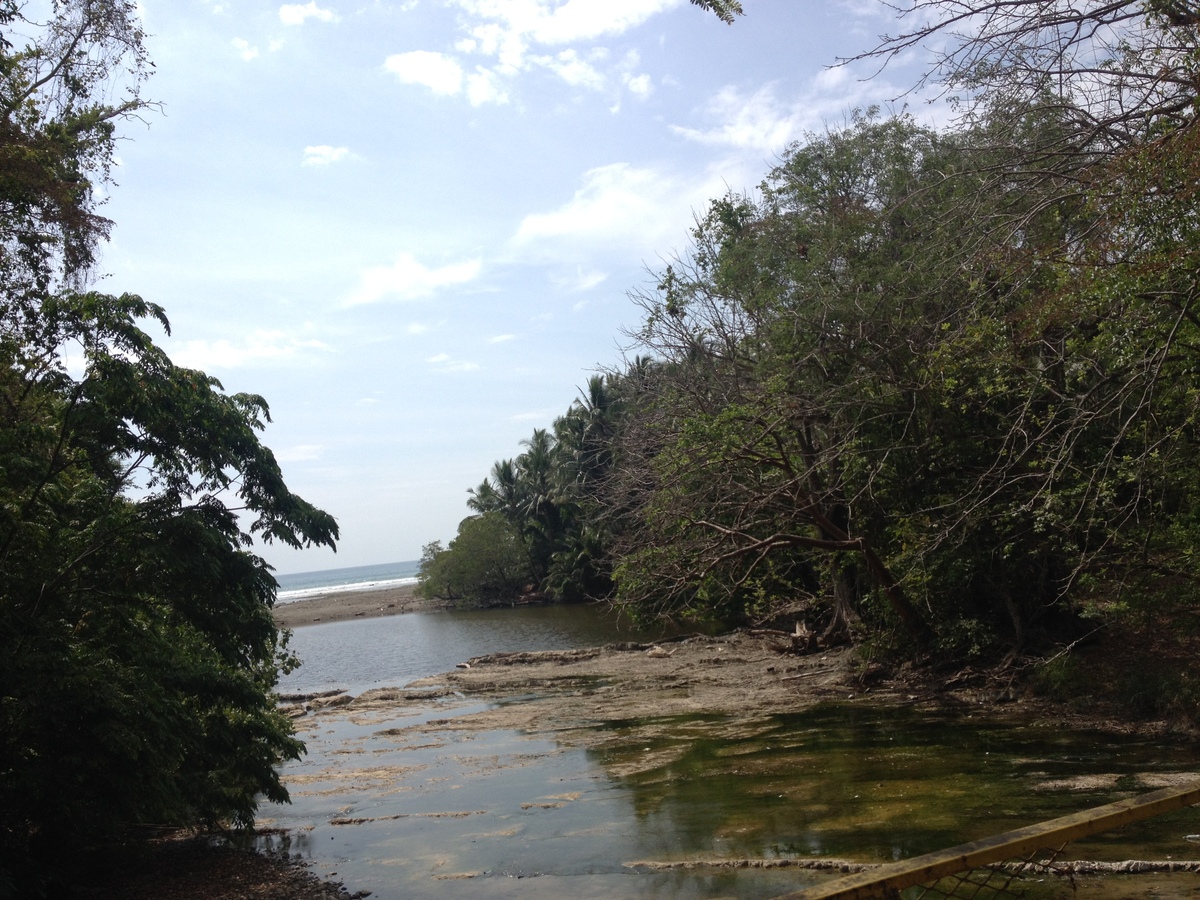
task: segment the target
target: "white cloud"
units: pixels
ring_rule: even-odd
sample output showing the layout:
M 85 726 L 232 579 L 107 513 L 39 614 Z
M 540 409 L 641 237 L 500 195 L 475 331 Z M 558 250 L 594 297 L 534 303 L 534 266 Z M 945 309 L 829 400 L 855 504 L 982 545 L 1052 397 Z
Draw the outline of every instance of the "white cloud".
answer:
M 567 49 L 553 56 L 534 57 L 532 61 L 555 73 L 569 85 L 584 87 L 595 90 L 601 90 L 607 83 L 606 77 L 588 61 L 580 57 L 575 49 Z
M 289 361 L 309 350 L 329 350 L 328 346 L 322 342 L 314 339 L 302 339 L 278 330 L 266 330 L 260 329 L 238 343 L 227 339 L 210 340 L 204 339 L 186 341 L 170 348 L 170 356 L 177 365 L 206 371 L 215 368 L 235 368 Z
M 495 73 L 478 66 L 476 71 L 466 77 L 466 91 L 467 97 L 472 106 L 478 106 L 490 102 L 501 104 L 508 102 L 508 95 L 501 85 Z
M 385 60 L 384 69 L 398 78 L 402 83 L 423 85 L 439 95 L 456 95 L 465 91 L 468 101 L 474 106 L 490 103 L 502 104 L 508 102 L 508 95 L 496 73 L 482 66 L 477 66 L 473 72 L 467 74 L 456 59 L 445 54 L 429 51 L 412 51 L 390 56 Z
M 718 123 L 706 130 L 671 125 L 673 132 L 689 139 L 703 143 L 724 145 L 767 152 L 778 152 L 802 135 L 806 125 L 814 124 L 803 106 L 797 102 L 787 107 L 775 97 L 773 86 L 767 85 L 748 95 L 731 86 L 724 87 L 709 101 L 706 111 L 709 118 L 716 119 Z
M 410 253 L 401 253 L 391 266 L 380 266 L 367 269 L 360 274 L 360 286 L 346 301 L 346 305 L 359 305 L 375 302 L 386 297 L 395 297 L 399 299 L 415 299 L 432 295 L 440 288 L 470 282 L 478 277 L 483 266 L 479 258 L 436 268 L 430 268 L 421 263 Z
M 242 38 L 234 38 L 230 43 L 243 60 L 249 61 L 255 58 L 260 54 L 258 48 Z
M 886 102 L 904 91 L 883 78 L 865 79 L 857 76 L 848 66 L 821 70 L 811 80 L 806 91 L 790 100 L 777 98 L 774 85 L 768 84 L 750 93 L 728 85 L 717 92 L 705 106 L 704 116 L 715 123 L 704 129 L 672 125 L 672 131 L 689 140 L 767 154 L 779 154 L 789 143 L 802 139 L 807 133 L 823 131 L 829 121 L 840 121 L 848 110 Z
M 491 337 L 487 341 L 488 344 L 498 344 L 508 342 L 514 340 L 516 336 L 513 334 L 502 334 Z
M 713 198 L 724 196 L 734 186 L 752 185 L 761 180 L 762 158 L 755 155 L 750 161 L 729 156 L 712 162 L 705 170 L 669 170 L 616 163 L 586 171 L 574 196 L 555 209 L 530 213 L 523 218 L 510 241 L 510 251 L 521 263 L 556 263 L 556 271 L 548 274 L 552 282 L 564 290 L 588 291 L 606 279 L 601 268 L 618 259 L 640 258 L 649 263 L 669 257 L 695 224 L 696 211 L 706 209 Z
M 435 94 L 452 95 L 461 92 L 463 80 L 463 69 L 456 60 L 440 53 L 428 51 L 412 51 L 387 57 L 384 64 L 385 71 L 394 74 L 404 83 L 423 85 L 430 88 Z
M 641 99 L 648 97 L 653 89 L 652 80 L 648 74 L 636 72 L 641 62 L 639 53 L 635 50 L 630 50 L 625 55 L 620 65 L 621 70 L 620 79 L 622 84 L 632 93 Z
M 560 290 L 571 293 L 581 293 L 592 289 L 607 280 L 607 273 L 596 271 L 585 272 L 581 267 L 577 267 L 576 272 L 568 276 L 560 275 L 551 276 L 552 283 Z
M 463 75 L 467 67 L 459 58 L 433 51 L 415 51 L 388 56 L 384 67 L 407 83 L 423 84 L 439 94 L 457 95 L 466 83 L 466 95 L 473 105 L 508 102 L 504 81 L 535 69 L 549 70 L 570 86 L 597 91 L 619 83 L 643 98 L 651 89 L 650 76 L 629 71 L 629 58 L 613 67 L 606 48 L 595 45 L 582 50 L 565 45 L 590 43 L 598 39 L 620 35 L 664 11 L 682 4 L 681 0 L 487 0 L 452 0 L 465 14 L 462 24 L 463 34 L 452 43 L 457 54 L 487 57 L 489 63 L 477 66 L 474 75 Z M 532 48 L 556 48 L 556 52 L 530 52 Z
M 410 323 L 405 330 L 407 335 L 420 335 L 428 333 L 431 330 L 429 325 L 422 323 Z
M 323 445 L 308 444 L 310 445 L 298 445 L 282 450 L 275 451 L 275 456 L 278 462 L 285 463 L 292 462 L 311 461 L 320 459 L 324 449 Z
M 481 27 L 491 27 L 505 34 L 517 34 L 542 44 L 564 44 L 623 34 L 657 14 L 680 4 L 683 0 L 569 0 L 565 3 L 542 0 L 457 0 L 457 6 L 484 23 Z
M 692 210 L 711 195 L 711 183 L 688 185 L 667 173 L 651 168 L 637 168 L 625 163 L 617 163 L 588 170 L 572 199 L 556 210 L 529 214 L 521 222 L 513 240 L 518 249 L 537 245 L 544 250 L 554 244 L 569 244 L 567 256 L 602 248 L 623 248 L 645 253 L 659 252 L 682 233 L 692 219 Z
M 315 0 L 311 0 L 306 4 L 285 4 L 280 6 L 278 14 L 281 21 L 284 25 L 295 26 L 303 25 L 306 20 L 310 18 L 323 22 L 337 22 L 340 18 L 332 11 L 318 7 Z
M 345 147 L 334 147 L 327 145 L 305 146 L 302 164 L 306 166 L 326 166 L 339 161 L 349 156 L 350 150 Z
M 445 353 L 441 353 L 427 359 L 426 362 L 434 366 L 438 372 L 454 373 L 475 371 L 480 368 L 479 364 L 467 361 L 455 360 Z
M 652 92 L 652 82 L 648 74 L 632 75 L 626 72 L 622 78 L 623 82 L 628 89 L 637 96 L 644 99 Z

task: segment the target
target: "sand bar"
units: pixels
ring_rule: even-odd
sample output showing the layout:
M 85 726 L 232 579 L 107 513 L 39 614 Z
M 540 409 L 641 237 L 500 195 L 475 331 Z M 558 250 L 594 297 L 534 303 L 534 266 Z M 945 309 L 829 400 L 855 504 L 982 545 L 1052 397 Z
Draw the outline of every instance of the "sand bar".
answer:
M 292 629 L 309 625 L 348 620 L 354 618 L 380 617 L 415 611 L 425 611 L 446 608 L 447 604 L 436 601 L 427 601 L 415 596 L 415 584 L 377 590 L 345 591 L 276 605 L 273 610 L 274 618 L 278 626 Z

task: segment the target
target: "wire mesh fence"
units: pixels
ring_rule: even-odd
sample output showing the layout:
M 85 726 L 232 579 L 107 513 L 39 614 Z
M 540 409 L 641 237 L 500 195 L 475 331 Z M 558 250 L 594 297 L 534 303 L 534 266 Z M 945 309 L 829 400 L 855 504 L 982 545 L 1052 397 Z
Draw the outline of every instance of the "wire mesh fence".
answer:
M 919 857 L 863 871 L 807 891 L 786 895 L 777 900 L 949 900 L 1009 900 L 1013 898 L 1055 897 L 1074 894 L 1078 863 L 1064 858 L 1067 846 L 1075 841 L 1200 803 L 1200 781 L 1183 786 L 1168 788 Z M 1169 866 L 1172 871 L 1200 869 L 1200 863 L 1179 863 Z
M 1075 887 L 1074 873 L 1069 865 L 1059 865 L 1058 861 L 1065 849 L 1065 844 L 1054 850 L 1042 849 L 1033 851 L 1023 858 L 1004 861 L 944 877 L 933 883 L 915 886 L 898 895 L 908 900 L 1005 900 L 1028 897 L 1030 886 L 1043 886 L 1049 880 L 1067 885 L 1073 894 Z

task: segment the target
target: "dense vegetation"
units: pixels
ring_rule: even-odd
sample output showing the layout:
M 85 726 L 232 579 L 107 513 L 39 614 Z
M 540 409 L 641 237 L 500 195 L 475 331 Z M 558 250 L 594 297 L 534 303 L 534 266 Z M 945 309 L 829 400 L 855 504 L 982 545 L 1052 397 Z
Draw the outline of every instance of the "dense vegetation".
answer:
M 927 81 L 958 98 L 955 124 L 934 130 L 903 114 L 859 113 L 848 126 L 788 147 L 754 196 L 719 197 L 697 220 L 690 252 L 661 271 L 656 290 L 634 295 L 643 319 L 633 335 L 643 356 L 623 370 L 596 377 L 552 432 L 536 431 L 518 458 L 499 462 L 470 498 L 476 513 L 500 512 L 523 538 L 535 588 L 559 597 L 608 597 L 642 616 L 737 622 L 804 617 L 830 641 L 856 637 L 906 653 L 960 660 L 1067 645 L 1114 616 L 1169 619 L 1196 606 L 1200 510 L 1197 419 L 1200 399 L 1200 134 L 1196 126 L 1200 13 L 1184 3 L 918 2 L 909 9 L 919 26 L 868 53 L 882 59 L 923 43 L 938 49 Z
M 0 896 L 54 895 L 64 848 L 137 823 L 250 825 L 259 799 L 287 800 L 275 767 L 304 751 L 272 693 L 280 672 L 295 664 L 270 614 L 277 586 L 266 563 L 252 552 L 254 540 L 333 547 L 339 533 L 333 518 L 288 491 L 273 455 L 257 438 L 270 414 L 261 396 L 225 393 L 215 378 L 174 365 L 141 325 L 147 321 L 170 332 L 164 309 L 129 293 L 117 297 L 94 290 L 97 251 L 112 224 L 99 213 L 111 170 L 118 125 L 153 110 L 140 91 L 150 70 L 136 5 L 130 0 L 57 0 L 49 5 L 0 0 Z M 533 577 L 523 540 L 500 515 L 466 523 L 458 541 L 488 558 L 469 571 L 470 591 L 511 592 Z M 690 0 L 727 23 L 742 12 L 738 0 Z M 440 583 L 453 593 L 464 576 L 448 567 Z
M 134 823 L 251 823 L 258 796 L 287 799 L 274 766 L 304 750 L 271 694 L 288 653 L 269 613 L 277 587 L 266 563 L 250 551 L 252 536 L 296 545 L 332 545 L 338 533 L 333 519 L 288 491 L 273 456 L 257 439 L 269 410 L 260 396 L 227 394 L 205 373 L 176 367 L 138 324 L 146 319 L 168 328 L 162 309 L 133 295 L 112 296 L 87 289 L 97 246 L 110 225 L 97 211 L 96 187 L 107 180 L 116 123 L 147 108 L 138 92 L 147 64 L 133 3 L 74 0 L 55 4 L 46 23 L 28 21 L 19 3 L 0 2 L 0 895 L 27 896 L 49 891 L 58 868 L 41 866 L 81 839 Z

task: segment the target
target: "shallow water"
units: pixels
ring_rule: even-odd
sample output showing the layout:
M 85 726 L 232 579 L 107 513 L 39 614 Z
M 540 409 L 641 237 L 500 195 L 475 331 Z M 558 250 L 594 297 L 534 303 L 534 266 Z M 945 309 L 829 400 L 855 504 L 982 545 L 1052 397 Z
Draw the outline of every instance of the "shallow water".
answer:
M 263 843 L 302 855 L 320 875 L 344 880 L 350 890 L 371 890 L 375 898 L 616 897 L 694 898 L 775 896 L 830 877 L 797 869 L 653 869 L 636 863 L 676 863 L 689 860 L 833 858 L 873 861 L 900 859 L 1091 807 L 1158 786 L 1164 779 L 1200 769 L 1195 742 L 1169 743 L 1044 727 L 1001 724 L 965 715 L 931 715 L 903 709 L 878 709 L 855 701 L 743 723 L 719 715 L 608 722 L 600 749 L 583 750 L 542 735 L 457 730 L 452 720 L 484 707 L 328 715 L 302 720 L 310 756 L 284 769 L 295 801 L 291 807 L 264 807 L 263 816 L 292 831 Z M 1186 810 L 1070 847 L 1077 858 L 1197 858 L 1200 848 L 1183 837 L 1200 832 L 1200 811 Z M 297 635 L 342 627 L 341 641 L 352 646 L 368 621 L 301 629 Z M 1198 896 L 1195 878 L 1177 894 L 1159 889 L 1154 896 Z M 458 631 L 505 641 L 474 623 Z M 424 621 L 405 630 L 412 636 L 438 624 Z M 434 671 L 453 666 L 441 658 Z
M 339 687 L 356 694 L 371 687 L 400 686 L 421 677 L 441 673 L 474 656 L 500 652 L 568 649 L 598 645 L 616 641 L 641 640 L 659 636 L 663 632 L 638 630 L 605 609 L 592 606 L 555 606 L 417 613 L 304 626 L 294 630 L 288 646 L 302 659 L 302 666 L 282 679 L 278 689 L 282 693 L 309 692 Z

